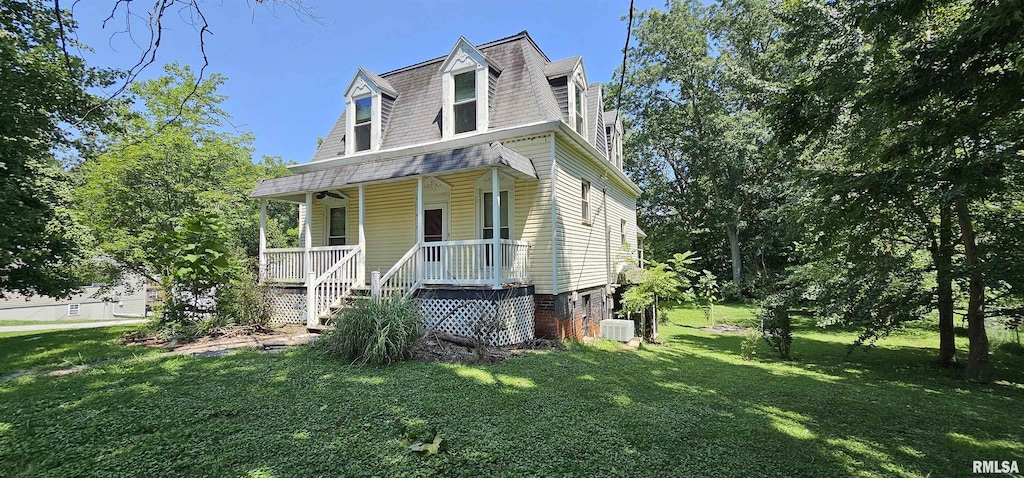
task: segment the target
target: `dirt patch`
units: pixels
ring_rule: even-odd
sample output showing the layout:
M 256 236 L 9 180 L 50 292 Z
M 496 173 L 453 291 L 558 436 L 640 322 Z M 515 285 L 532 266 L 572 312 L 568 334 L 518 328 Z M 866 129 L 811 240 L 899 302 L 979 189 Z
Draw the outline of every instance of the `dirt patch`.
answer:
M 477 365 L 491 365 L 499 363 L 510 357 L 519 356 L 530 350 L 565 350 L 564 344 L 559 340 L 534 339 L 508 347 L 487 347 L 480 356 L 473 347 L 468 347 L 432 337 L 428 337 L 423 339 L 412 348 L 412 359 L 428 362 L 453 363 L 463 363 Z
M 736 326 L 730 325 L 717 325 L 713 327 L 704 327 L 700 330 L 717 333 L 726 334 L 745 334 L 750 331 L 754 331 L 755 329 Z
M 164 349 L 172 354 L 202 356 L 218 356 L 240 348 L 249 347 L 267 351 L 276 351 L 285 347 L 306 344 L 314 340 L 317 334 L 309 333 L 301 326 L 287 326 L 278 328 L 231 327 L 218 330 L 213 334 L 186 342 L 175 340 L 168 340 L 150 336 L 129 335 L 121 342 L 125 345 L 140 346 Z

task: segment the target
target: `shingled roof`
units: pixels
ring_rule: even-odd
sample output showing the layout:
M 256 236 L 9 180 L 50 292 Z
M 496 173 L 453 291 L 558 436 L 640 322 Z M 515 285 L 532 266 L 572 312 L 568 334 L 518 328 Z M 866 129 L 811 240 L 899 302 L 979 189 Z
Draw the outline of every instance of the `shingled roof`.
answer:
M 579 56 L 552 63 L 525 32 L 477 46 L 478 50 L 491 62 L 501 68 L 489 106 L 490 130 L 563 118 L 559 106 L 548 82 L 550 70 L 562 70 L 567 63 L 570 69 L 579 61 Z M 442 77 L 437 70 L 446 57 L 437 58 L 382 74 L 378 77 L 398 94 L 382 134 L 381 150 L 435 141 L 442 139 L 441 120 L 442 101 L 441 88 Z M 313 157 L 314 162 L 345 156 L 345 116 L 343 111 Z
M 254 198 L 271 197 L 296 196 L 287 199 L 301 200 L 301 195 L 294 195 L 299 191 L 317 191 L 334 189 L 349 185 L 394 179 L 418 175 L 457 171 L 499 165 L 507 166 L 516 175 L 524 178 L 537 179 L 538 175 L 531 160 L 498 142 L 412 156 L 347 165 L 320 171 L 261 181 L 250 196 Z

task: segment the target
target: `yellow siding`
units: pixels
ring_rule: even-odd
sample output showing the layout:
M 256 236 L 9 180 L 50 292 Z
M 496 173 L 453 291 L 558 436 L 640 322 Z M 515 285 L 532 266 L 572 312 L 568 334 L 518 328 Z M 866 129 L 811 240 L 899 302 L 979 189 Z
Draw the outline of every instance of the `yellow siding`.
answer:
M 531 242 L 531 272 L 537 293 L 552 294 L 551 265 L 552 251 L 551 246 L 550 159 L 551 154 L 550 136 L 504 142 L 506 146 L 532 159 L 541 180 L 516 179 L 513 196 L 514 216 L 514 238 Z M 365 186 L 366 213 L 365 220 L 367 278 L 370 271 L 379 270 L 383 275 L 415 244 L 416 196 L 416 178 Z M 474 183 L 484 175 L 489 174 L 490 168 L 435 176 L 451 187 L 449 207 L 449 240 L 479 239 L 478 211 L 479 203 L 478 192 Z M 348 244 L 358 244 L 358 188 L 353 187 L 340 190 L 349 198 L 348 221 Z M 325 228 L 326 220 L 323 202 L 314 198 L 311 226 L 314 247 L 326 244 Z M 300 232 L 304 219 L 304 206 L 300 206 Z
M 608 283 L 609 267 L 614 283 L 614 274 L 623 258 L 620 249 L 620 220 L 626 220 L 627 240 L 635 243 L 636 231 L 636 200 L 632 192 L 628 191 L 611 179 L 604 176 L 604 172 L 584 158 L 580 152 L 563 140 L 558 140 L 556 149 L 559 258 L 558 263 L 558 290 L 563 292 L 600 286 Z M 586 179 L 591 183 L 590 202 L 591 224 L 584 224 L 582 213 L 581 179 Z

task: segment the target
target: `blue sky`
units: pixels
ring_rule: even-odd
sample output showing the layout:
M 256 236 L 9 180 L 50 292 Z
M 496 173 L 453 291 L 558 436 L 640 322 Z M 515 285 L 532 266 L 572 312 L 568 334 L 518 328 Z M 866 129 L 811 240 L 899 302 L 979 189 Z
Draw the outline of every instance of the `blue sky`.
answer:
M 516 0 L 471 2 L 446 0 L 381 0 L 354 2 L 331 0 L 303 0 L 320 21 L 298 18 L 291 9 L 278 7 L 276 11 L 261 7 L 251 10 L 243 0 L 203 3 L 212 32 L 205 47 L 211 64 L 207 71 L 221 73 L 229 79 L 220 91 L 229 97 L 224 105 L 238 129 L 255 133 L 255 157 L 274 155 L 306 163 L 315 151 L 317 137 L 325 135 L 342 110 L 344 90 L 359 66 L 380 73 L 447 54 L 461 34 L 476 45 L 526 30 L 552 60 L 582 54 L 590 81 L 609 81 L 616 67 L 621 65 L 627 23 L 621 18 L 628 10 L 629 0 L 559 1 Z M 93 66 L 129 68 L 141 53 L 128 34 L 114 34 L 124 26 L 111 23 L 101 28 L 113 2 L 90 1 L 80 3 L 74 13 L 79 25 L 79 39 L 95 51 L 85 56 Z M 178 61 L 198 67 L 201 63 L 197 33 L 177 16 L 166 22 L 164 38 L 156 62 L 142 77 L 158 75 L 164 63 Z M 663 6 L 663 0 L 638 0 L 637 9 Z M 136 39 L 143 32 L 136 27 Z

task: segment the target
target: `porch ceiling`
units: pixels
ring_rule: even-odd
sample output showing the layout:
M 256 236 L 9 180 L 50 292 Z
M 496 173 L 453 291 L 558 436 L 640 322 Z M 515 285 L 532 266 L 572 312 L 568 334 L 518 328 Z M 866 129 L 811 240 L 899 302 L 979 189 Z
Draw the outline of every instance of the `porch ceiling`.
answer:
M 296 201 L 304 201 L 301 193 L 334 189 L 349 185 L 390 180 L 428 174 L 446 173 L 490 166 L 506 166 L 514 175 L 528 179 L 539 179 L 531 160 L 497 142 L 473 146 L 407 157 L 347 165 L 335 168 L 280 178 L 262 180 L 249 196 L 255 198 L 272 198 Z

